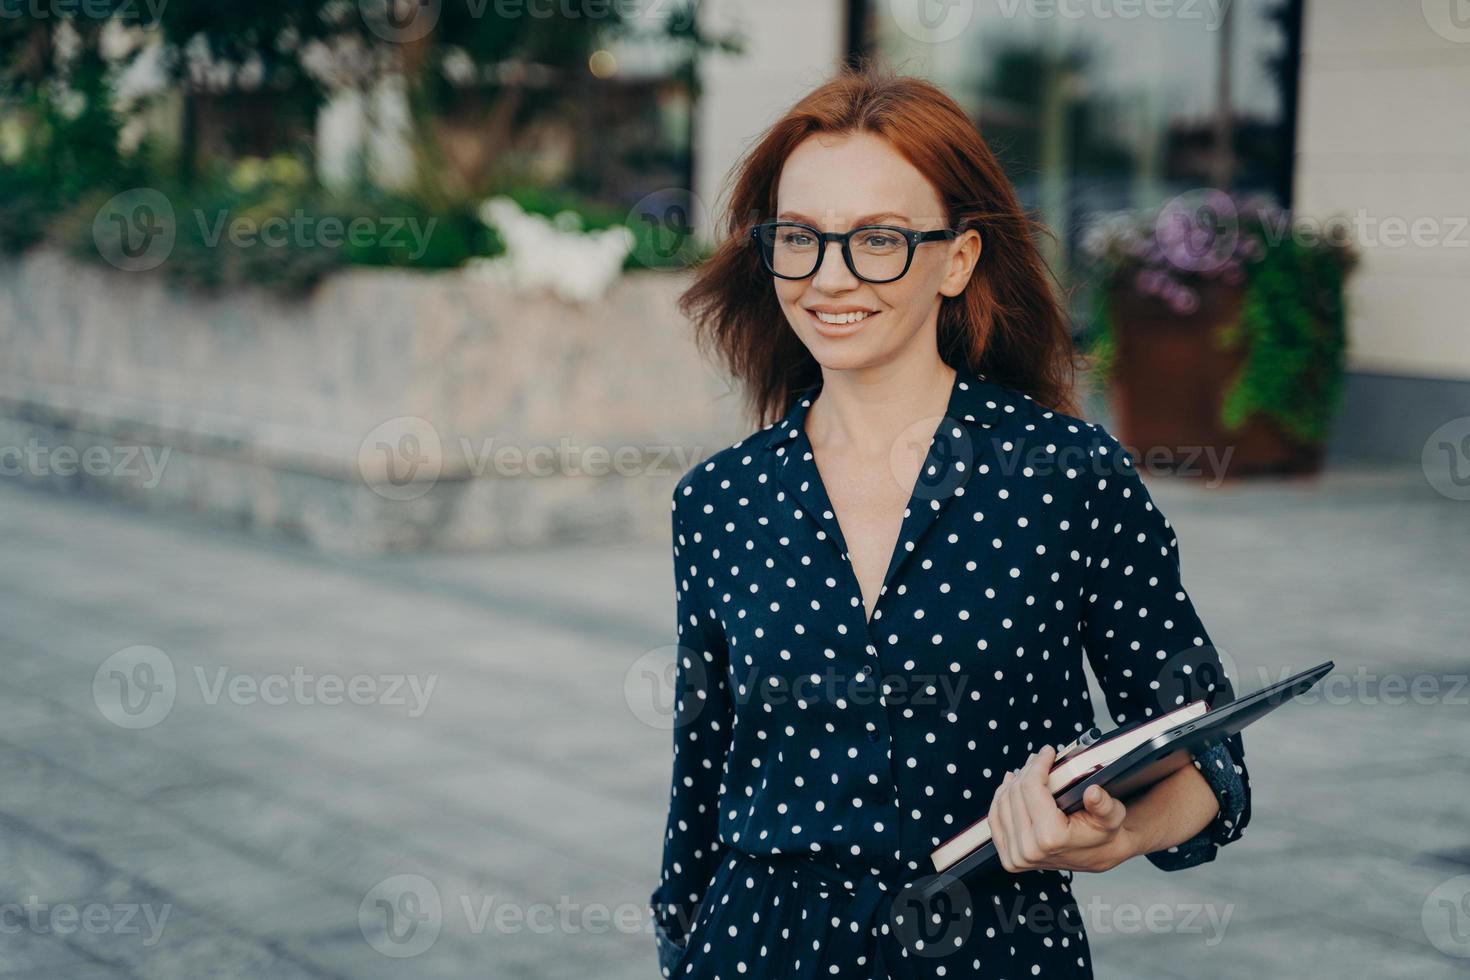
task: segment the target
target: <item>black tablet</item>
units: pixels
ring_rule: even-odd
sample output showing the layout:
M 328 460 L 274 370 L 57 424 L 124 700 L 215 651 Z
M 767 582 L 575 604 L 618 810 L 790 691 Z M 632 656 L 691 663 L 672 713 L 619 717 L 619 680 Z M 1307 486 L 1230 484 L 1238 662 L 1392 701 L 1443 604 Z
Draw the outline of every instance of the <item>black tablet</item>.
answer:
M 1195 719 L 1163 733 L 1068 787 L 1055 798 L 1060 809 L 1069 814 L 1083 807 L 1083 795 L 1090 786 L 1101 784 L 1110 794 L 1126 802 L 1128 798 L 1192 762 L 1194 752 L 1207 744 L 1236 734 L 1277 707 L 1310 689 L 1336 665 L 1331 660 L 1243 697 L 1215 707 Z M 926 902 L 939 892 L 951 889 L 958 880 L 1003 870 L 994 844 L 988 842 L 921 886 L 920 891 Z

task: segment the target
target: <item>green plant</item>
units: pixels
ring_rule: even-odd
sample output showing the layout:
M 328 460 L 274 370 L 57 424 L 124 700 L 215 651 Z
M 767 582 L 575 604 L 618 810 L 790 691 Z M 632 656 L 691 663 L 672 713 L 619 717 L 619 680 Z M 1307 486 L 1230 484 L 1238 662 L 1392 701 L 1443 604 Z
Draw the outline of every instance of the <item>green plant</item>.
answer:
M 739 50 L 734 35 L 714 35 L 696 22 L 696 2 L 676 0 L 659 19 L 563 10 L 491 18 L 452 4 L 410 5 L 408 24 L 392 3 L 279 0 L 244 5 L 217 0 L 161 5 L 98 0 L 90 5 L 20 10 L 0 19 L 0 251 L 16 252 L 49 238 L 90 259 L 128 253 L 130 231 L 167 235 L 168 251 L 157 272 L 182 283 L 213 288 L 256 282 L 299 292 L 344 264 L 444 269 L 505 251 L 498 234 L 478 218 L 486 187 L 506 181 L 514 168 L 516 135 L 545 120 L 596 111 L 587 94 L 608 81 L 610 39 L 656 43 L 679 57 L 674 83 L 697 91 L 696 57 L 706 50 Z M 387 72 L 405 80 L 418 172 L 407 193 L 379 190 L 360 163 L 353 190 L 329 194 L 314 180 L 308 139 L 301 132 L 330 90 L 371 91 Z M 279 246 L 241 243 L 228 230 L 283 221 L 332 224 L 416 222 L 425 234 L 412 242 L 386 235 L 348 238 L 339 246 L 296 234 Z M 515 194 L 527 211 L 550 215 L 573 210 L 587 231 L 628 223 L 627 211 L 563 191 L 528 187 Z M 640 245 L 625 265 L 682 266 L 697 254 L 683 228 L 644 224 L 632 227 Z M 167 85 L 167 96 L 124 94 L 118 80 L 143 58 Z M 150 130 L 149 105 L 178 114 L 176 130 Z M 289 147 L 288 154 L 223 163 L 241 152 L 266 152 Z M 231 113 L 243 113 L 259 127 L 221 126 Z M 165 206 L 136 208 L 140 193 Z M 578 154 L 585 167 L 599 167 L 597 155 Z
M 1213 190 L 1176 198 L 1158 212 L 1107 214 L 1091 228 L 1083 246 L 1100 272 L 1093 302 L 1093 323 L 1084 345 L 1098 379 L 1106 384 L 1118 356 L 1111 298 L 1120 291 L 1154 299 L 1179 317 L 1189 317 L 1199 309 L 1199 290 L 1213 281 L 1245 291 L 1239 320 L 1222 326 L 1213 340 L 1223 349 L 1243 352 L 1242 367 L 1223 396 L 1219 419 L 1227 431 L 1237 431 L 1257 413 L 1269 418 L 1295 441 L 1317 445 L 1325 439 L 1340 396 L 1346 340 L 1345 282 L 1357 259 L 1348 242 L 1316 235 L 1298 226 L 1289 213 L 1257 196 L 1237 198 Z
M 32 169 L 19 167 L 0 168 L 0 253 L 18 253 L 41 241 L 54 220 L 65 209 L 59 194 L 51 182 L 41 179 Z
M 143 206 L 131 194 L 109 199 L 104 191 L 87 197 L 58 223 L 58 237 L 76 257 L 90 261 L 127 255 L 144 241 L 162 240 L 155 267 L 141 273 L 160 275 L 178 285 L 211 291 L 260 283 L 286 294 L 302 294 L 343 263 L 341 249 L 329 247 L 315 231 L 324 212 L 310 187 L 278 174 L 262 179 L 240 179 L 240 173 L 217 171 L 190 183 L 157 181 L 143 192 L 152 196 Z
M 55 220 L 87 195 L 103 190 L 121 190 L 137 179 L 146 144 L 125 155 L 119 148 L 123 119 L 111 96 L 111 67 L 99 50 L 100 21 L 85 19 L 75 20 L 74 37 L 65 57 L 50 50 L 56 27 L 43 20 L 35 23 L 6 17 L 0 19 L 0 114 L 6 127 L 3 164 L 0 168 L 0 252 L 17 253 L 43 240 Z M 50 52 L 49 60 L 36 56 L 38 51 Z
M 469 205 L 449 205 L 437 210 L 413 196 L 368 193 L 349 198 L 335 204 L 335 210 L 345 221 L 387 215 L 394 221 L 419 230 L 421 238 L 385 234 L 347 243 L 344 249 L 344 261 L 351 265 L 428 269 L 458 268 L 471 258 L 495 256 L 504 253 L 504 244 L 494 229 L 486 227 Z
M 1227 348 L 1247 351 L 1244 366 L 1223 400 L 1220 417 L 1228 430 L 1238 429 L 1257 411 L 1274 419 L 1288 435 L 1305 444 L 1318 444 L 1325 439 L 1340 396 L 1346 340 L 1344 286 L 1348 266 L 1335 251 L 1313 249 L 1290 238 L 1268 249 L 1251 277 L 1240 319 L 1221 330 L 1218 340 Z
M 282 155 L 264 159 L 247 157 L 231 168 L 217 168 L 187 184 L 178 181 L 147 188 L 166 202 L 150 209 L 151 234 L 164 236 L 169 245 L 156 270 L 178 285 L 209 290 L 258 285 L 297 295 L 307 291 L 331 273 L 349 265 L 425 268 L 455 268 L 471 257 L 497 255 L 504 249 L 499 237 L 468 208 L 435 210 L 415 197 L 370 190 L 343 196 L 328 193 L 313 180 L 310 170 L 294 157 Z M 60 237 L 76 256 L 93 261 L 126 252 L 126 237 L 137 222 L 136 202 L 127 195 L 112 200 L 99 193 L 83 200 L 59 221 Z
M 1100 383 L 1105 383 L 1112 375 L 1116 358 L 1116 339 L 1111 328 L 1111 295 L 1107 287 L 1094 290 L 1092 306 L 1092 322 L 1094 329 L 1084 349 L 1091 362 L 1092 375 Z

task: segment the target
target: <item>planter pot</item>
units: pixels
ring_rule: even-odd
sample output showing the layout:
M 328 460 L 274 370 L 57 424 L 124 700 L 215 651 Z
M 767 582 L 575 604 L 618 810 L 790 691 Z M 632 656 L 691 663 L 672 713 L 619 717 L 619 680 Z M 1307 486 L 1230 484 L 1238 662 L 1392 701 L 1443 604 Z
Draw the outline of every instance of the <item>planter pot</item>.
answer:
M 1220 419 L 1226 393 L 1244 365 L 1245 350 L 1225 350 L 1219 341 L 1220 331 L 1240 318 L 1245 292 L 1243 287 L 1210 282 L 1199 290 L 1200 308 L 1188 316 L 1173 312 L 1163 300 L 1116 289 L 1109 295 L 1116 350 L 1111 388 L 1111 406 L 1122 440 L 1145 470 L 1225 478 L 1265 474 L 1307 474 L 1320 470 L 1323 446 L 1294 441 L 1272 419 L 1256 413 L 1239 429 L 1227 431 Z

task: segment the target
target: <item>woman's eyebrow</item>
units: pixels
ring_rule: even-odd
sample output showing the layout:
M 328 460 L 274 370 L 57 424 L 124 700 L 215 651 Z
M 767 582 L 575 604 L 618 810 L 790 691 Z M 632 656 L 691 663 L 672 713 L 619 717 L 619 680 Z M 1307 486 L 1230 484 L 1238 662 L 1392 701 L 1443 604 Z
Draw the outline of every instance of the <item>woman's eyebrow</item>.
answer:
M 905 215 L 890 211 L 861 216 L 853 220 L 853 227 L 880 222 L 889 219 L 907 222 L 911 220 Z M 778 215 L 776 220 L 783 220 L 796 221 L 816 226 L 816 220 L 797 212 L 783 211 Z

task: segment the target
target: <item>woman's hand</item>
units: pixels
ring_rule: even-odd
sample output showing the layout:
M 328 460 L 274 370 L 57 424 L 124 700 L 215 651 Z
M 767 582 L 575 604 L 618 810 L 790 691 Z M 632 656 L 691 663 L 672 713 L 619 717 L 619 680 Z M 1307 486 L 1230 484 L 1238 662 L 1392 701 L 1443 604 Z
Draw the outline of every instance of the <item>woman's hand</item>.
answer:
M 1127 808 L 1098 785 L 1089 788 L 1083 795 L 1084 808 L 1069 815 L 1061 812 L 1045 783 L 1057 754 L 1054 747 L 1046 746 L 1031 755 L 1022 770 L 1008 772 L 996 792 L 987 819 L 1003 866 L 1010 872 L 1041 869 L 1103 872 L 1140 852 L 1134 848 L 1130 832 L 1123 826 Z

